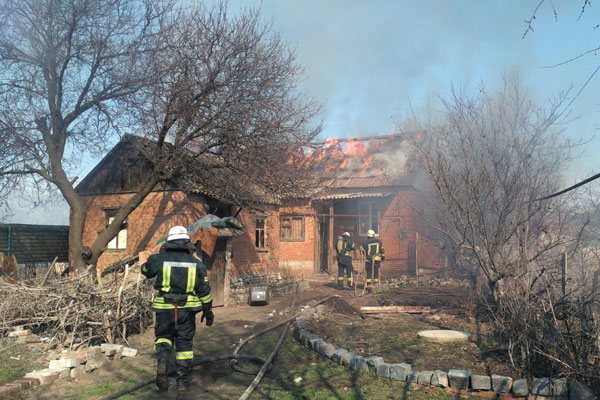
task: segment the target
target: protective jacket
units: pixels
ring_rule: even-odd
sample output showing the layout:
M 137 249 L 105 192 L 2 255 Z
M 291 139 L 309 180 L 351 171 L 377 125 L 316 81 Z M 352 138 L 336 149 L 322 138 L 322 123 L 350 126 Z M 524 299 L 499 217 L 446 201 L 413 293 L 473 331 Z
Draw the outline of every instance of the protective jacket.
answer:
M 159 292 L 153 299 L 152 310 L 156 312 L 174 310 L 176 301 L 178 308 L 188 311 L 202 311 L 202 305 L 212 301 L 208 279 L 205 265 L 189 253 L 195 248 L 186 240 L 167 241 L 162 247 L 159 253 L 149 257 L 146 263 L 142 264 L 142 273 L 149 278 L 157 277 L 154 286 Z
M 385 258 L 385 253 L 382 242 L 378 239 L 373 237 L 369 237 L 365 243 L 362 246 L 368 262 L 375 261 L 383 261 Z
M 347 236 L 343 236 L 343 240 L 342 247 L 341 251 L 339 251 L 337 257 L 338 257 L 338 261 L 346 265 L 352 265 L 352 252 L 356 247 L 351 238 Z

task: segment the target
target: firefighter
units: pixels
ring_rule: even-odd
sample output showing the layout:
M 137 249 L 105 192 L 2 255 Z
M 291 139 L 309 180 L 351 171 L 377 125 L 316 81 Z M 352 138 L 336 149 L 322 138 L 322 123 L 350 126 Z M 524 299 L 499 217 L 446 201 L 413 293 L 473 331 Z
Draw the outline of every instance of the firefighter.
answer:
M 356 249 L 355 245 L 352 240 L 350 233 L 346 231 L 338 241 L 336 245 L 338 268 L 338 280 L 337 284 L 340 289 L 343 289 L 344 271 L 346 275 L 348 288 L 353 289 L 353 276 L 352 255 L 352 251 Z
M 379 271 L 381 264 L 381 262 L 385 260 L 385 254 L 382 242 L 379 239 L 375 238 L 375 232 L 372 230 L 368 230 L 367 234 L 368 238 L 366 242 L 362 246 L 362 251 L 364 252 L 366 259 L 365 270 L 366 268 L 366 285 L 377 284 L 379 283 Z
M 212 311 L 212 299 L 205 265 L 197 259 L 192 256 L 196 248 L 190 241 L 186 228 L 182 226 L 174 226 L 169 231 L 166 242 L 157 254 L 152 255 L 142 266 L 142 273 L 148 278 L 157 277 L 154 286 L 158 291 L 153 300 L 152 309 L 156 314 L 155 335 L 156 339 L 154 347 L 157 358 L 157 369 L 156 384 L 162 390 L 168 389 L 167 368 L 170 353 L 175 349 L 177 380 L 178 390 L 186 390 L 189 386 L 189 368 L 193 358 L 193 346 L 192 342 L 196 327 L 196 313 L 203 311 L 201 322 L 206 318 L 206 325 L 211 326 L 214 321 L 214 315 Z

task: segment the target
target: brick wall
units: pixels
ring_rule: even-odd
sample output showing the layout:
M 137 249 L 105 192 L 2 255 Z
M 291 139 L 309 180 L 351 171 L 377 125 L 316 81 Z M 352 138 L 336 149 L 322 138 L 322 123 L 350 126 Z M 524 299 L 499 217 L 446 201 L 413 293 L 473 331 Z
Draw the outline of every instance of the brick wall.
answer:
M 150 250 L 156 245 L 156 241 L 166 236 L 170 228 L 175 225 L 189 226 L 206 214 L 206 200 L 203 196 L 192 194 L 186 194 L 180 191 L 151 192 L 143 203 L 128 216 L 127 223 L 127 240 L 126 249 L 121 250 L 107 249 L 100 257 L 98 261 L 98 268 L 103 269 L 115 262 L 138 253 L 143 250 Z M 133 194 L 109 194 L 86 197 L 88 212 L 84 229 L 83 241 L 84 245 L 91 245 L 97 237 L 99 232 L 106 226 L 107 220 L 105 208 L 118 207 L 126 203 Z
M 238 217 L 246 226 L 246 230 L 242 236 L 233 238 L 232 275 L 239 276 L 255 274 L 274 273 L 278 272 L 285 276 L 294 276 L 299 277 L 312 275 L 314 267 L 314 210 L 306 204 L 278 208 L 272 207 L 257 215 L 261 216 L 265 214 L 266 230 L 266 250 L 257 250 L 255 246 L 255 235 L 257 212 L 243 210 Z M 280 215 L 304 216 L 304 241 L 280 241 Z

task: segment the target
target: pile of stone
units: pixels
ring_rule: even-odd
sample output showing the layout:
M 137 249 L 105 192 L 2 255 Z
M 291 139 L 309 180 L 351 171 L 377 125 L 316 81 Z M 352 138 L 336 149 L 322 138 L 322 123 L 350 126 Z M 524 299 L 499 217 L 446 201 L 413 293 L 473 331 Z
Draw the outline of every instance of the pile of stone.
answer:
M 90 372 L 102 366 L 110 359 L 119 359 L 123 357 L 132 357 L 137 355 L 137 349 L 132 348 L 117 344 L 110 344 L 106 343 L 99 346 L 93 346 L 77 351 L 65 351 L 60 354 L 51 354 L 48 368 L 34 371 L 28 373 L 23 377 L 0 387 L 0 399 L 5 399 L 14 398 L 15 393 L 28 388 L 34 385 L 48 385 L 59 379 L 71 377 L 76 378 L 85 373 Z
M 468 397 L 471 392 L 479 398 L 500 399 L 506 400 L 526 397 L 539 400 L 550 399 L 595 400 L 596 397 L 589 388 L 575 381 L 569 381 L 565 378 L 534 378 L 530 386 L 526 379 L 513 380 L 511 377 L 495 375 L 490 376 L 474 374 L 468 371 L 456 369 L 451 369 L 447 371 L 419 371 L 413 370 L 411 365 L 406 363 L 386 363 L 383 358 L 378 356 L 364 357 L 342 348 L 336 349 L 334 345 L 325 341 L 307 329 L 307 319 L 319 311 L 314 307 L 308 307 L 296 320 L 294 331 L 294 337 L 305 346 L 323 356 L 339 364 L 354 370 L 370 371 L 378 377 L 396 380 L 422 386 L 442 388 L 451 393 L 461 397 Z

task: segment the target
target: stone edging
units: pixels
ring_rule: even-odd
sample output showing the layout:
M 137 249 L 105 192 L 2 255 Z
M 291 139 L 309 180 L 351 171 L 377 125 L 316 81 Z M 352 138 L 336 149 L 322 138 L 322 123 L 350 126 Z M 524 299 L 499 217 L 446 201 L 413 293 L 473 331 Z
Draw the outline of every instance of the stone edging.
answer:
M 25 376 L 10 383 L 0 386 L 0 399 L 8 399 L 13 398 L 16 393 L 36 385 L 48 385 L 59 379 L 70 377 L 75 378 L 86 372 L 90 372 L 105 364 L 109 358 L 118 359 L 137 355 L 137 350 L 123 345 L 105 343 L 100 346 L 91 346 L 85 349 L 78 351 L 65 353 L 59 358 L 49 361 L 49 367 L 45 369 L 29 372 Z
M 316 312 L 316 307 L 308 307 L 296 320 L 294 331 L 294 336 L 297 340 L 310 349 L 336 363 L 354 370 L 371 371 L 381 378 L 387 378 L 409 383 L 432 387 L 439 387 L 453 393 L 470 392 L 483 398 L 494 398 L 507 399 L 521 398 L 531 395 L 538 399 L 554 399 L 593 400 L 597 398 L 589 388 L 575 381 L 569 381 L 565 378 L 534 378 L 529 386 L 526 379 L 513 380 L 511 377 L 495 375 L 489 376 L 473 374 L 466 370 L 451 369 L 447 372 L 438 370 L 434 371 L 415 371 L 409 363 L 385 363 L 383 358 L 378 356 L 366 357 L 361 356 L 342 348 L 336 349 L 333 344 L 329 343 L 307 330 L 307 319 Z

